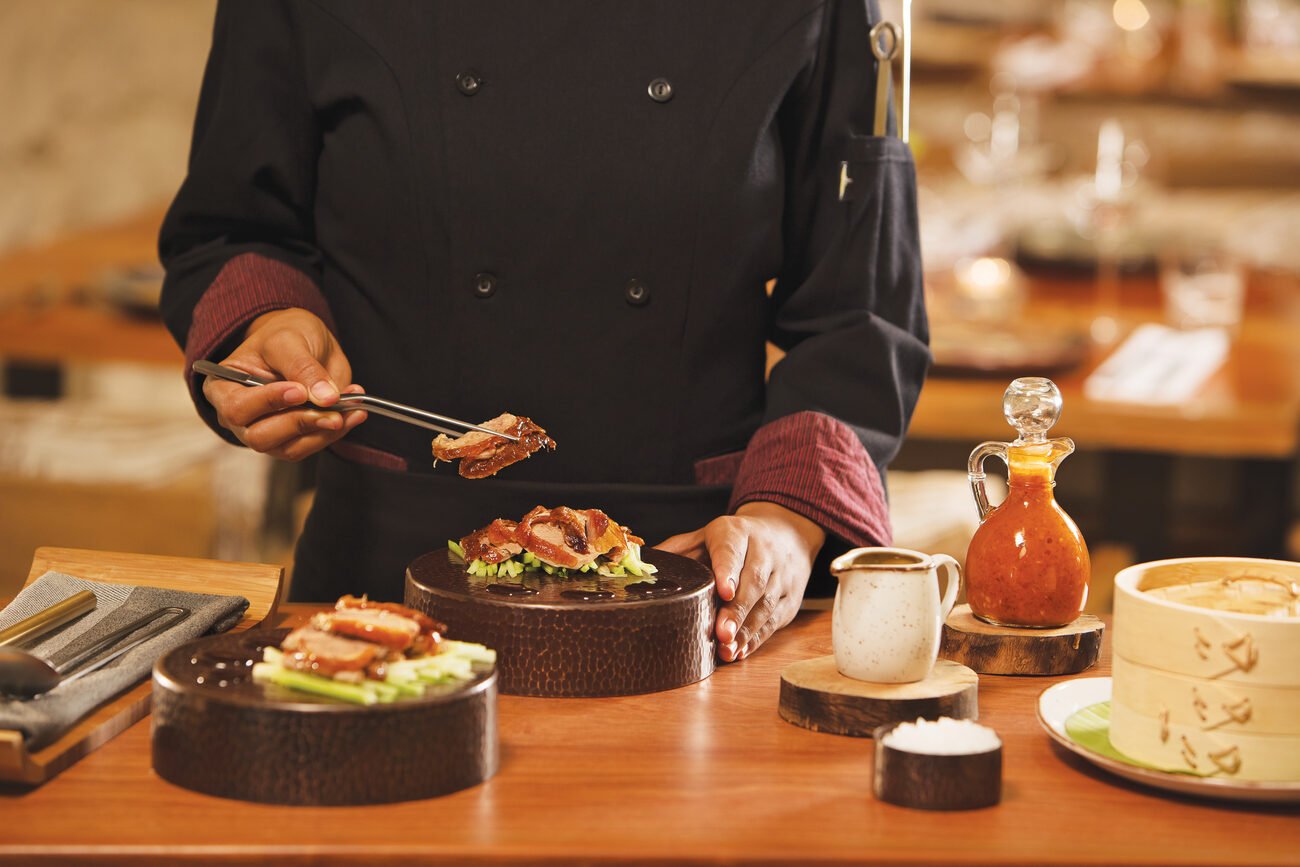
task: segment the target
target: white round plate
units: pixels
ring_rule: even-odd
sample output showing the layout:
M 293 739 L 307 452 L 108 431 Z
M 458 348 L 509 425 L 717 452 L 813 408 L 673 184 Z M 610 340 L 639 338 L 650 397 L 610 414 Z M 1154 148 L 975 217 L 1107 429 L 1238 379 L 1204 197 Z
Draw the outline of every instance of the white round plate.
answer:
M 1057 744 L 1100 768 L 1137 783 L 1193 796 L 1251 802 L 1300 803 L 1300 782 L 1268 782 L 1232 780 L 1218 777 L 1210 778 L 1171 773 L 1126 763 L 1095 752 L 1072 740 L 1066 732 L 1066 721 L 1075 713 L 1085 708 L 1111 699 L 1112 681 L 1110 677 L 1070 679 L 1048 688 L 1040 696 L 1037 707 L 1038 719 L 1045 731 Z

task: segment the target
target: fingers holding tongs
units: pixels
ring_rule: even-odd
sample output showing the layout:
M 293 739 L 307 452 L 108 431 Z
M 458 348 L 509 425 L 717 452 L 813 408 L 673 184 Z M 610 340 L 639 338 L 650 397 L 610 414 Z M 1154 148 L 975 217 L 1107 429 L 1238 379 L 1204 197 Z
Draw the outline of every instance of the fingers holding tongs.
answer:
M 494 430 L 458 419 L 366 394 L 342 394 L 336 404 L 322 410 L 341 412 L 363 410 L 454 437 L 475 431 L 511 441 L 518 441 L 517 435 Z M 198 374 L 214 377 L 249 387 L 268 384 L 272 381 L 232 368 L 203 360 L 193 362 L 192 369 Z

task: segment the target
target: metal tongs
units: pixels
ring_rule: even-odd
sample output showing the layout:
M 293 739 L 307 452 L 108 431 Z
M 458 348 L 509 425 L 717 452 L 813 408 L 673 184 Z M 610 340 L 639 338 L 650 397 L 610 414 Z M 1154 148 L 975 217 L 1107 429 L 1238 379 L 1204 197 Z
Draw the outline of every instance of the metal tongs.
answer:
M 363 410 L 458 438 L 468 431 L 475 431 L 512 441 L 518 441 L 518 436 L 489 429 L 482 426 L 366 394 L 341 394 L 338 403 L 330 407 L 313 407 L 319 410 L 345 412 L 357 410 Z M 194 361 L 192 368 L 195 373 L 215 377 L 250 387 L 270 384 L 275 381 L 255 376 L 239 370 L 203 360 Z M 443 425 L 459 427 L 465 430 L 455 430 Z

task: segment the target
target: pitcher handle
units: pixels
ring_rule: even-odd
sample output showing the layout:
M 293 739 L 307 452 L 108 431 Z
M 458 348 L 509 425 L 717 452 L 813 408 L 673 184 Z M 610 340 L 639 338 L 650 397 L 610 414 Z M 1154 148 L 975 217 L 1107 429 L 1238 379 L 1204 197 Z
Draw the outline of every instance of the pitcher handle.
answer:
M 968 461 L 968 478 L 977 507 L 981 524 L 995 508 L 989 502 L 985 486 L 984 461 L 991 456 L 995 456 L 1008 463 L 1008 444 L 1001 442 L 983 442 L 972 451 Z
M 936 572 L 946 570 L 948 574 L 944 593 L 940 603 L 941 613 L 941 622 L 946 621 L 951 613 L 956 601 L 961 586 L 961 567 L 953 557 L 945 554 L 934 554 L 931 561 L 938 567 Z

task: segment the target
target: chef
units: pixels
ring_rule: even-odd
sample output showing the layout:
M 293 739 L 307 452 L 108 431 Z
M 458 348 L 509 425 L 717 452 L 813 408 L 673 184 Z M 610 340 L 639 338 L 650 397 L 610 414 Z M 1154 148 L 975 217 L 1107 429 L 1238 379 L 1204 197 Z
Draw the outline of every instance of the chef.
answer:
M 910 152 L 895 136 L 872 136 L 876 67 L 867 41 L 875 0 L 762 0 L 592 3 L 558 2 L 389 3 L 222 0 L 201 92 L 188 173 L 161 230 L 165 320 L 190 360 L 209 359 L 280 380 L 254 389 L 188 374 L 198 412 L 225 439 L 290 461 L 318 455 L 315 502 L 297 547 L 292 595 L 321 601 L 352 592 L 400 600 L 405 564 L 495 518 L 520 516 L 537 504 L 599 508 L 660 547 L 711 563 L 721 601 L 716 630 L 722 660 L 742 659 L 793 618 L 806 591 L 829 578 L 814 564 L 836 550 L 890 542 L 883 471 L 901 443 L 929 361 Z M 325 412 L 343 393 L 362 391 L 477 422 L 507 411 L 536 419 L 559 445 L 486 480 L 466 480 L 431 459 L 429 434 L 382 417 Z M 765 341 L 786 353 L 765 379 Z

